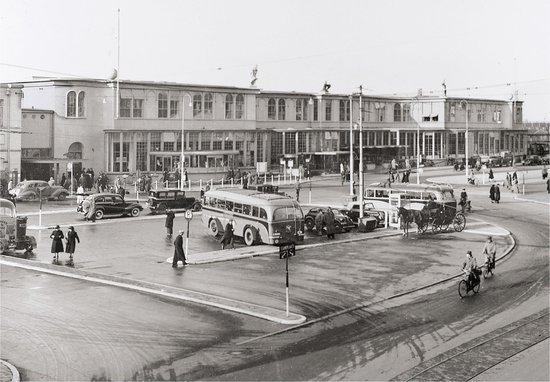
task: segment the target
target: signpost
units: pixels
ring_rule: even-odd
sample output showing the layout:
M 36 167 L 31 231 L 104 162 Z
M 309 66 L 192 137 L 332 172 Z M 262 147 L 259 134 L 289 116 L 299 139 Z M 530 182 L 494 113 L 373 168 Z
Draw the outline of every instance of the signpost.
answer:
M 39 205 L 39 227 L 42 227 L 41 221 L 42 223 L 42 206 L 43 202 L 42 197 L 42 191 L 46 188 L 44 187 L 38 187 L 39 193 L 40 204 Z
M 185 211 L 185 215 L 184 215 L 187 222 L 186 238 L 185 249 L 185 255 L 187 256 L 189 255 L 188 251 L 189 239 L 189 224 L 193 217 L 193 213 L 192 210 L 189 209 Z
M 286 316 L 289 317 L 289 279 L 288 262 L 288 258 L 295 255 L 295 243 L 286 244 L 279 247 L 279 255 L 280 259 L 285 259 L 286 267 Z

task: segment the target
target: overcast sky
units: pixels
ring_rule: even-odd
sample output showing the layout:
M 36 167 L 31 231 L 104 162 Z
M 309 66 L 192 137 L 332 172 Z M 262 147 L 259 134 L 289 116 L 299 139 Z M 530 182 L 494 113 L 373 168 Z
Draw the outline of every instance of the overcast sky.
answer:
M 509 100 L 516 82 L 520 100 L 525 100 L 524 119 L 550 122 L 550 0 L 443 1 L 317 0 L 238 1 L 234 0 L 154 1 L 0 0 L 0 82 L 31 79 L 35 76 L 63 76 L 72 75 L 107 79 L 116 65 L 116 10 L 120 7 L 121 47 L 120 75 L 122 79 L 248 86 L 254 65 L 258 65 L 258 87 L 268 90 L 320 91 L 325 80 L 332 84 L 332 92 L 345 93 L 357 90 L 358 85 L 363 84 L 369 94 L 414 94 L 419 87 L 427 94 L 441 91 L 441 81 L 446 80 L 450 96 L 466 95 Z

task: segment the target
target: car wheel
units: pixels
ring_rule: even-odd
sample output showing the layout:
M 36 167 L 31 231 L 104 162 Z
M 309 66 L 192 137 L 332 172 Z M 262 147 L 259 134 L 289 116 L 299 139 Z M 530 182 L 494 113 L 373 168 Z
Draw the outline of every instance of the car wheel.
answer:
M 257 236 L 257 230 L 253 227 L 247 227 L 244 232 L 243 237 L 244 241 L 247 246 L 251 246 L 255 244 Z
M 193 212 L 197 212 L 201 210 L 202 208 L 202 207 L 201 203 L 195 203 L 194 205 L 193 203 L 192 210 Z
M 140 213 L 140 209 L 136 207 L 135 207 L 131 209 L 131 216 L 134 217 L 138 217 Z
M 95 218 L 96 220 L 100 220 L 104 217 L 104 213 L 103 210 L 96 210 L 94 216 L 95 214 Z
M 162 204 L 159 204 L 157 208 L 157 212 L 162 213 L 164 213 L 166 211 L 167 207 L 168 206 L 164 203 L 160 203 Z
M 340 222 L 335 222 L 335 228 L 336 232 L 341 233 L 345 232 L 344 231 L 342 226 Z
M 305 220 L 305 226 L 308 231 L 313 231 L 314 227 L 315 227 L 314 220 L 310 218 L 309 218 Z
M 61 201 L 65 200 L 67 195 L 64 193 L 60 193 L 58 197 L 58 200 Z

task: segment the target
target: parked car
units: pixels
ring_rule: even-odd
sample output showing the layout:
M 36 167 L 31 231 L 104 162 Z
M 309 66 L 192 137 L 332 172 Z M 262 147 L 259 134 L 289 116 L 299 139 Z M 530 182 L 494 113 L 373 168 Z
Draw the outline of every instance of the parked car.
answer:
M 384 226 L 385 222 L 385 212 L 375 209 L 374 204 L 369 202 L 364 202 L 364 218 L 370 218 L 375 219 L 375 227 Z M 346 210 L 347 210 L 347 214 L 356 226 L 358 223 L 360 212 L 360 204 L 357 200 L 352 202 L 348 203 Z
M 16 201 L 25 201 L 40 200 L 40 198 L 51 200 L 64 200 L 69 195 L 69 191 L 61 186 L 50 186 L 46 181 L 38 180 L 30 180 L 18 183 L 13 189 L 9 190 L 9 193 L 14 196 Z
M 523 163 L 524 165 L 533 166 L 538 165 L 542 165 L 543 163 L 543 162 L 540 156 L 536 155 L 529 155 L 525 160 Z
M 149 207 L 152 213 L 164 213 L 167 208 L 174 209 L 191 209 L 194 211 L 199 211 L 202 207 L 201 202 L 194 197 L 187 196 L 185 191 L 173 189 L 150 191 L 148 199 L 146 203 L 147 207 Z
M 335 217 L 335 228 L 338 233 L 349 232 L 355 226 L 351 219 L 347 215 L 343 213 L 338 209 L 330 207 Z M 309 231 L 315 230 L 315 218 L 320 211 L 324 212 L 328 211 L 329 207 L 316 207 L 309 210 L 304 219 L 306 229 Z
M 94 211 L 95 219 L 99 220 L 105 217 L 111 217 L 130 216 L 135 217 L 139 216 L 143 208 L 138 202 L 126 202 L 119 194 L 101 193 L 99 194 L 94 194 L 90 195 L 81 202 L 77 208 L 77 212 L 86 215 L 88 212 L 93 200 L 94 204 Z

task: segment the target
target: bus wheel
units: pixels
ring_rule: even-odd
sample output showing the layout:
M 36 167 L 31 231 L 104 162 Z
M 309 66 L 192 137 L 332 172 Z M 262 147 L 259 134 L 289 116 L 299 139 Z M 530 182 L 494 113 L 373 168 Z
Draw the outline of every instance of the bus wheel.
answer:
M 247 227 L 244 232 L 243 239 L 244 237 L 244 241 L 247 246 L 253 246 L 256 241 L 257 236 L 257 232 L 255 228 L 253 227 Z
M 209 225 L 210 231 L 213 236 L 217 236 L 220 234 L 220 230 L 221 224 L 218 219 L 211 219 Z

